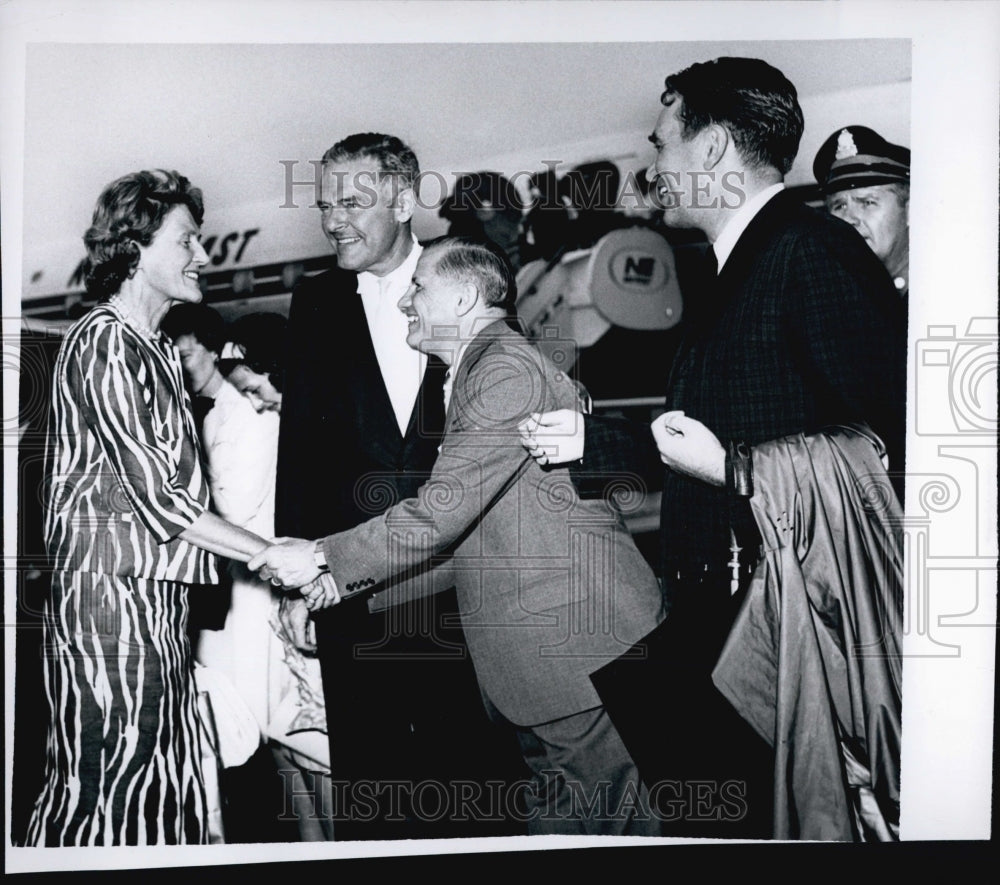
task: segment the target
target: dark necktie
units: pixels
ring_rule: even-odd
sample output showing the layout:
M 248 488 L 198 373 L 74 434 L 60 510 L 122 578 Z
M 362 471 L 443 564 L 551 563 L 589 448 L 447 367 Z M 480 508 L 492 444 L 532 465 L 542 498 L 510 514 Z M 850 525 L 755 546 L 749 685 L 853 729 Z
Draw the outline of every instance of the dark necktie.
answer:
M 445 373 L 442 389 L 445 412 L 447 412 L 450 403 L 452 388 L 452 367 L 449 367 Z

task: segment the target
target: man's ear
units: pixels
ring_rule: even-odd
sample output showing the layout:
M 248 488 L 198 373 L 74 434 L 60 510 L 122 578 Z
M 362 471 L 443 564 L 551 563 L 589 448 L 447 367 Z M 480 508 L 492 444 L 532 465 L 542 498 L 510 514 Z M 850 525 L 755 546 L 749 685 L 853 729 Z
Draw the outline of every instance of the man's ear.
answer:
M 416 195 L 412 187 L 403 185 L 399 185 L 397 179 L 391 179 L 389 185 L 395 191 L 391 196 L 394 198 L 392 203 L 396 219 L 401 224 L 410 221 L 414 213 L 416 206 Z
M 459 296 L 455 306 L 455 310 L 456 316 L 464 316 L 468 313 L 475 307 L 479 300 L 479 291 L 475 284 L 471 282 L 462 282 L 459 287 Z
M 703 147 L 704 170 L 709 171 L 715 168 L 722 159 L 728 149 L 730 141 L 730 136 L 726 128 L 718 124 L 709 124 L 701 134 L 704 140 Z

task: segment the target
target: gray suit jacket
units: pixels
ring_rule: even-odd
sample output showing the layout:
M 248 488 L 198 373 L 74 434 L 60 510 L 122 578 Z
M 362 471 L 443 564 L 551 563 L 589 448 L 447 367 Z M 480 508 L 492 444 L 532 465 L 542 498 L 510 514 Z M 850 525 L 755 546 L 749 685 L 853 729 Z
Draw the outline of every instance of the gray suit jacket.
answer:
M 662 598 L 655 576 L 633 543 L 618 514 L 602 500 L 580 500 L 566 468 L 543 469 L 529 457 L 518 439 L 517 424 L 534 411 L 578 407 L 577 390 L 570 380 L 503 320 L 487 326 L 470 344 L 457 369 L 439 457 L 428 480 L 417 494 L 356 528 L 325 538 L 323 551 L 342 593 L 361 592 L 391 576 L 409 574 L 448 557 L 454 575 L 463 627 L 482 690 L 506 718 L 521 726 L 540 724 L 601 705 L 588 674 L 625 652 L 664 618 Z

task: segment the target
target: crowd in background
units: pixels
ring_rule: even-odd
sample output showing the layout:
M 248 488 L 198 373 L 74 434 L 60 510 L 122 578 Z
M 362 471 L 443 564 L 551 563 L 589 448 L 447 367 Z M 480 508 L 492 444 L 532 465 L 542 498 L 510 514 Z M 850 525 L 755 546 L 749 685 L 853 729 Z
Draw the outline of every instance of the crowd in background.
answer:
M 373 820 L 338 819 L 333 785 L 424 776 L 432 782 L 543 781 L 547 764 L 567 778 L 598 778 L 596 758 L 611 757 L 645 809 L 648 786 L 674 778 L 746 777 L 754 798 L 773 792 L 774 755 L 731 752 L 733 735 L 757 738 L 711 688 L 712 669 L 721 659 L 731 680 L 754 669 L 725 640 L 745 625 L 761 537 L 738 486 L 753 474 L 737 444 L 756 450 L 762 483 L 772 476 L 772 441 L 832 424 L 869 420 L 900 474 L 896 355 L 908 291 L 909 151 L 853 124 L 830 135 L 813 167 L 829 213 L 851 224 L 878 262 L 840 222 L 802 213 L 778 186 L 792 159 L 768 157 L 756 208 L 778 233 L 716 255 L 727 220 L 622 211 L 620 168 L 609 160 L 537 173 L 523 196 L 498 172 L 461 175 L 442 209 L 450 240 L 425 247 L 411 235 L 407 206 L 382 207 L 375 222 L 355 214 L 332 184 L 320 207 L 338 267 L 298 287 L 289 315 L 249 312 L 228 321 L 200 300 L 202 194 L 178 173 L 144 172 L 118 178 L 102 194 L 88 233 L 88 289 L 102 300 L 67 333 L 54 370 L 44 514 L 50 584 L 27 609 L 44 612 L 44 687 L 51 709 L 43 782 L 21 840 L 27 844 L 115 844 L 397 838 L 522 832 L 518 815 L 470 823 L 428 817 L 411 794 L 399 805 L 372 800 Z M 518 650 L 465 642 L 477 630 L 466 587 L 389 599 L 358 593 L 329 554 L 387 511 L 416 498 L 456 432 L 453 384 L 473 385 L 465 346 L 443 355 L 422 331 L 421 285 L 456 299 L 439 317 L 489 321 L 506 348 L 518 269 L 592 247 L 613 230 L 639 224 L 659 231 L 676 249 L 682 288 L 700 308 L 644 364 L 636 353 L 625 374 L 668 393 L 666 418 L 640 432 L 578 416 L 580 451 L 553 453 L 536 438 L 578 407 L 561 393 L 535 403 L 525 445 L 536 487 L 555 469 L 571 482 L 574 507 L 588 504 L 587 480 L 634 469 L 615 458 L 641 449 L 642 472 L 666 477 L 656 607 L 615 599 L 619 620 L 644 624 L 631 642 L 655 636 L 674 670 L 617 671 L 605 651 L 587 653 L 606 670 L 607 696 L 554 669 L 556 684 L 538 688 L 526 677 L 511 703 L 501 675 Z M 898 837 L 898 774 L 889 749 L 862 742 L 851 744 L 850 812 L 827 827 L 823 801 L 812 820 L 762 800 L 741 830 L 715 826 L 713 835 L 891 839 Z M 367 169 L 414 179 L 417 160 L 399 139 L 365 133 L 337 142 L 323 162 L 341 173 Z M 669 700 L 673 713 L 701 724 L 670 740 L 690 768 L 677 768 L 651 740 L 659 731 L 621 691 L 626 682 L 652 711 L 650 680 L 683 674 Z M 678 104 L 689 86 L 682 73 L 666 90 L 655 138 L 659 159 L 670 143 Z M 687 434 L 719 454 L 722 482 L 690 465 L 675 443 Z M 774 256 L 792 242 L 806 252 L 813 301 Z M 482 284 L 490 267 L 505 289 L 471 315 L 461 286 Z M 711 142 L 725 127 L 702 120 L 698 144 L 714 162 L 742 162 Z M 898 720 L 898 675 L 891 666 L 874 692 Z M 524 832 L 659 832 L 596 826 L 562 817 L 558 829 L 523 828 Z M 714 323 L 742 299 L 765 319 L 736 316 L 726 337 Z M 785 308 L 798 325 L 793 347 L 768 324 Z M 868 323 L 849 333 L 836 318 L 840 297 Z M 760 78 L 786 102 L 788 86 L 749 64 L 736 73 Z M 645 589 L 651 575 L 636 556 L 628 588 Z M 728 362 L 744 358 L 754 372 L 731 376 Z M 622 563 L 634 552 L 627 539 L 613 535 Z M 562 807 L 565 784 L 549 784 L 549 801 Z M 768 272 L 747 270 L 760 255 L 774 261 Z M 491 499 L 469 532 L 488 522 Z M 33 786 L 21 771 L 15 793 Z M 860 334 L 887 347 L 860 347 Z M 420 372 L 397 369 L 409 358 Z M 584 379 L 593 394 L 603 379 Z

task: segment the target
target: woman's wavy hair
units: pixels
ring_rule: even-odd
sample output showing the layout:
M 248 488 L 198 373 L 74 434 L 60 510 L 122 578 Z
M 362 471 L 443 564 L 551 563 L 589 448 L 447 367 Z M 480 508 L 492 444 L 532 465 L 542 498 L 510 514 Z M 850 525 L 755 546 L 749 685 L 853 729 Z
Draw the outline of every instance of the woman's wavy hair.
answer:
M 85 282 L 88 293 L 103 301 L 119 291 L 123 282 L 134 274 L 140 258 L 139 245 L 148 246 L 161 226 L 167 213 L 176 206 L 182 205 L 188 208 L 196 224 L 201 225 L 204 213 L 202 192 L 190 184 L 189 180 L 175 171 L 156 169 L 131 173 L 114 181 L 106 187 L 98 199 L 91 225 L 83 238 L 88 253 Z

